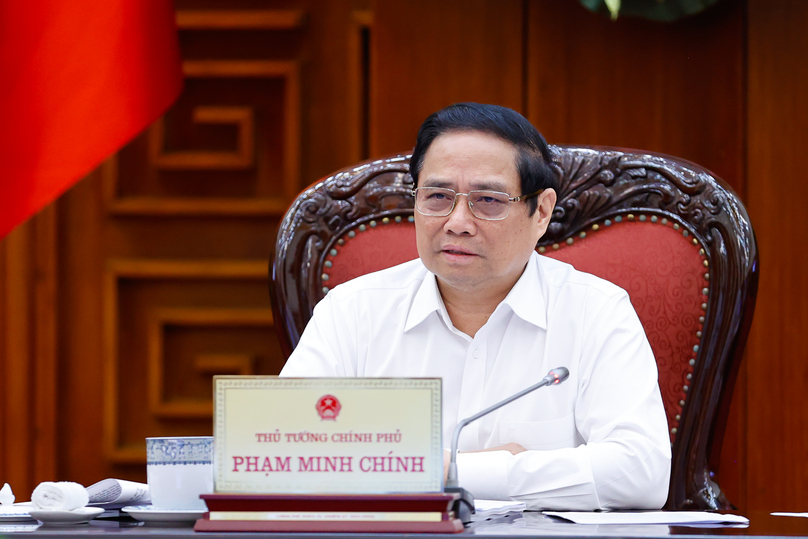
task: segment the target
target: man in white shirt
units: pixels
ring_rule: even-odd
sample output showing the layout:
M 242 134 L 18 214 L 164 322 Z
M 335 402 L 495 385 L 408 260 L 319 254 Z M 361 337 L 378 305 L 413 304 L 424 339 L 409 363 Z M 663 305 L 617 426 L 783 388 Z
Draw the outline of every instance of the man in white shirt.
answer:
M 448 444 L 457 422 L 541 380 L 553 367 L 569 368 L 570 379 L 556 388 L 537 391 L 469 425 L 460 435 L 458 463 L 459 482 L 477 498 L 523 500 L 530 509 L 588 510 L 622 508 L 657 509 L 667 498 L 671 454 L 666 420 L 658 387 L 656 363 L 641 325 L 625 291 L 608 282 L 537 254 L 534 248 L 548 226 L 556 200 L 549 150 L 541 134 L 517 112 L 501 107 L 469 103 L 450 106 L 431 115 L 421 127 L 411 161 L 415 200 L 415 225 L 419 259 L 353 280 L 332 290 L 318 306 L 281 376 L 442 377 L 444 444 Z

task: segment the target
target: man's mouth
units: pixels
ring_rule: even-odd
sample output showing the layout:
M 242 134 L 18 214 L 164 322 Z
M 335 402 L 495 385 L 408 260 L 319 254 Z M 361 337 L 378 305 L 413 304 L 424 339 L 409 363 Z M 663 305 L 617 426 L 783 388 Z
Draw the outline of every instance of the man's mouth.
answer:
M 442 249 L 442 252 L 453 255 L 469 256 L 473 256 L 476 254 L 471 251 L 453 246 L 447 246 Z

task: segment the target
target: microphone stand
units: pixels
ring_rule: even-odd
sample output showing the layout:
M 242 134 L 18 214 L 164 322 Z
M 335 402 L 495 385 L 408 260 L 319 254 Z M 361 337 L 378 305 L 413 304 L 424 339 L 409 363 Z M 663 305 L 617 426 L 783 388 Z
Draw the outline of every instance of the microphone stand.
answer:
M 454 431 L 452 439 L 450 460 L 444 492 L 456 492 L 460 494 L 460 498 L 453 504 L 453 509 L 457 517 L 465 524 L 471 522 L 471 516 L 474 512 L 474 499 L 470 492 L 459 486 L 456 458 L 460 431 L 470 423 L 532 392 L 542 387 L 550 385 L 556 385 L 567 379 L 569 375 L 569 370 L 563 367 L 559 367 L 550 371 L 550 373 L 539 382 L 459 422 Z

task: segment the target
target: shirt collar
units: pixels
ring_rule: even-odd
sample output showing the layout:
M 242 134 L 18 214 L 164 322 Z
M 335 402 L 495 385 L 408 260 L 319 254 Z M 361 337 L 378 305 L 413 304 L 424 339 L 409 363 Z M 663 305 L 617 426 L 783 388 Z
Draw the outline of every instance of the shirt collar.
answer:
M 528 262 L 522 275 L 501 304 L 508 305 L 517 316 L 529 323 L 546 330 L 547 326 L 546 305 L 542 284 L 543 280 L 541 274 L 539 253 L 534 252 Z
M 414 297 L 410 307 L 404 329 L 405 333 L 415 327 L 425 320 L 431 313 L 436 312 L 440 313 L 441 309 L 444 309 L 443 303 L 438 288 L 435 275 L 431 272 L 427 271 L 425 276 L 418 289 Z
M 546 304 L 541 285 L 539 254 L 534 252 L 528 262 L 522 275 L 501 304 L 507 305 L 515 314 L 524 320 L 542 329 L 547 329 Z M 435 275 L 431 272 L 427 271 L 426 275 L 418 289 L 411 305 L 404 328 L 405 333 L 423 322 L 431 313 L 436 312 L 440 315 L 445 309 L 437 284 Z

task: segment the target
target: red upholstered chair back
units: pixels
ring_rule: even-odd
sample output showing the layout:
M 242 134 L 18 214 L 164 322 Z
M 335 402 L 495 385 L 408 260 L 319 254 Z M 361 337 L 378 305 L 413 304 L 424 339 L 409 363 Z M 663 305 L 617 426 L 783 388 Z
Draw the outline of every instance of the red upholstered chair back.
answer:
M 559 198 L 549 230 L 536 248 L 540 253 L 611 281 L 627 290 L 642 322 L 656 358 L 673 451 L 672 476 L 667 508 L 727 508 L 731 507 L 711 475 L 711 465 L 717 461 L 732 390 L 752 316 L 757 285 L 757 249 L 748 216 L 739 200 L 718 178 L 694 164 L 671 157 L 604 148 L 554 147 L 554 167 L 559 179 Z M 334 286 L 360 275 L 385 268 L 417 257 L 414 239 L 412 181 L 408 173 L 408 156 L 400 155 L 343 170 L 304 191 L 290 208 L 280 227 L 271 271 L 273 306 L 282 343 L 287 354 L 295 347 L 316 303 Z

